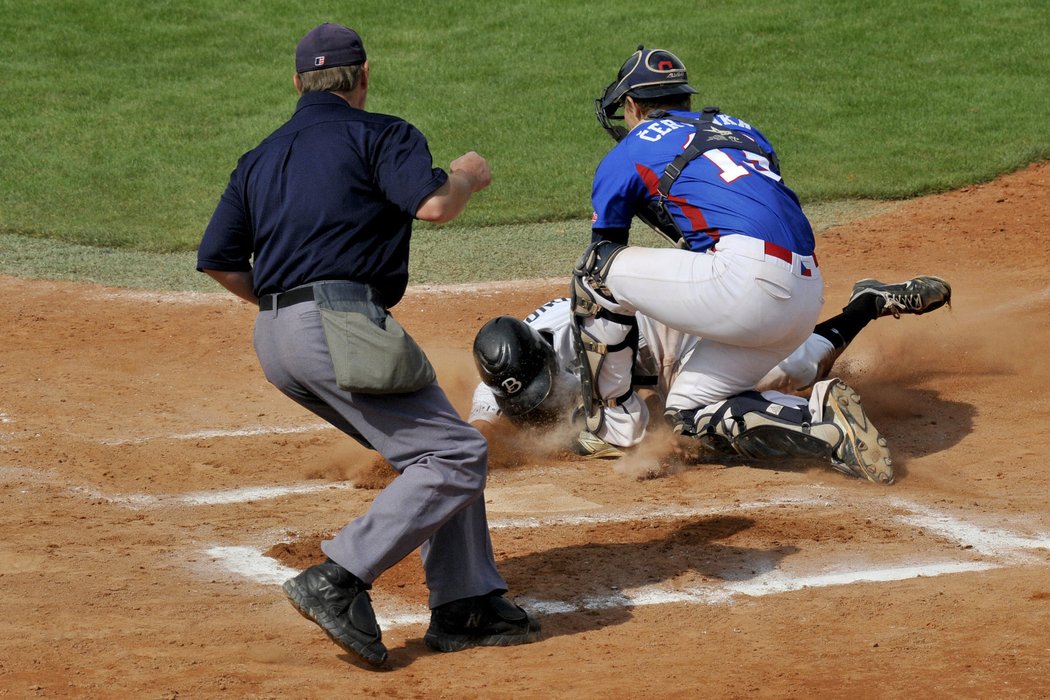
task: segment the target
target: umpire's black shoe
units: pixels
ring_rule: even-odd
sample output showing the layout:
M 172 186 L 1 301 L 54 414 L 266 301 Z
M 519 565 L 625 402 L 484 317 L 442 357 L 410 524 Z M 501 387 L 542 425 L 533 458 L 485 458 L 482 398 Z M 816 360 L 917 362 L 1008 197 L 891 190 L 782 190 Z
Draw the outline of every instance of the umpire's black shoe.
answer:
M 387 657 L 387 650 L 381 641 L 381 632 L 372 607 L 367 585 L 340 565 L 329 559 L 324 563 L 313 566 L 283 583 L 283 589 L 293 605 L 303 616 L 319 625 L 339 646 L 362 657 L 371 664 L 381 665 Z
M 444 604 L 433 609 L 429 627 L 424 637 L 425 644 L 435 651 L 452 652 L 463 650 L 473 646 L 507 646 L 533 642 L 539 638 L 540 625 L 521 608 L 498 594 L 494 594 L 461 599 Z

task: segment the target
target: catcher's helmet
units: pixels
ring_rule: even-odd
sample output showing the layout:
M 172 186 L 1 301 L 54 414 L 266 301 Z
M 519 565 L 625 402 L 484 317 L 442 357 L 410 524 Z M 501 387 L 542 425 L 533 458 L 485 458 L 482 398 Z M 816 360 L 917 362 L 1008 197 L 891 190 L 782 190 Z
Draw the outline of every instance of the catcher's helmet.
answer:
M 616 80 L 609 84 L 601 97 L 595 100 L 596 117 L 601 125 L 616 141 L 620 141 L 627 133 L 623 127 L 611 124 L 610 120 L 624 118 L 616 114 L 627 96 L 639 99 L 649 99 L 679 95 L 697 94 L 697 90 L 688 84 L 686 68 L 680 59 L 670 52 L 662 49 L 649 49 L 639 46 L 638 50 L 621 66 Z
M 550 394 L 558 368 L 554 350 L 537 331 L 522 321 L 509 316 L 502 316 L 490 320 L 479 330 L 474 341 L 473 350 L 476 365 L 483 382 L 493 390 L 497 404 L 506 416 L 513 419 L 521 417 L 537 408 Z

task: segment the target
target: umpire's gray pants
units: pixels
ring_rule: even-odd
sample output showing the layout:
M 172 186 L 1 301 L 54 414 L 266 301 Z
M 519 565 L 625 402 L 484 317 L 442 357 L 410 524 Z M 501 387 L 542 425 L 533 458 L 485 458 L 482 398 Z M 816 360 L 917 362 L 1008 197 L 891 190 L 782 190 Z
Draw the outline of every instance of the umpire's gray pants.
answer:
M 415 393 L 390 395 L 353 394 L 337 386 L 317 305 L 313 300 L 276 310 L 259 312 L 254 329 L 254 346 L 267 379 L 286 395 L 352 437 L 374 447 L 400 475 L 375 498 L 369 510 L 320 546 L 326 555 L 368 584 L 420 546 L 431 607 L 466 597 L 508 590 L 496 568 L 489 534 L 483 494 L 487 471 L 487 444 L 482 435 L 459 417 L 437 382 Z

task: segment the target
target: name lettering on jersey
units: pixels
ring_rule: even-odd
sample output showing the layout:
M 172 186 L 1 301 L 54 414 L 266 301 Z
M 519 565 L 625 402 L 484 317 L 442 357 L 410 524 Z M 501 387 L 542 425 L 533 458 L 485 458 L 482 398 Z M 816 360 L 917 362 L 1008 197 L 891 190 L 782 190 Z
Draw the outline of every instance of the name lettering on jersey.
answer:
M 521 381 L 513 377 L 509 377 L 501 382 L 501 386 L 508 395 L 513 395 L 521 391 L 523 385 Z
M 664 136 L 677 129 L 686 128 L 685 124 L 668 119 L 664 119 L 650 123 L 647 127 L 638 133 L 638 138 L 652 142 L 657 142 Z
M 714 117 L 713 122 L 725 126 L 732 126 L 749 130 L 753 129 L 750 124 L 734 117 L 723 114 L 719 114 Z

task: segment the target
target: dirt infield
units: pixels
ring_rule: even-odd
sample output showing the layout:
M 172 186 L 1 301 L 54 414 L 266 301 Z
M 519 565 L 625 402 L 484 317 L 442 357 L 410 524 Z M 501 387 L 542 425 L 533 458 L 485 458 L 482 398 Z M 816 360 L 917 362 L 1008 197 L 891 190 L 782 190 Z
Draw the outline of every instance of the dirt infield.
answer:
M 137 293 L 92 286 L 0 278 L 3 349 L 0 365 L 0 696 L 130 698 L 266 697 L 517 698 L 1050 697 L 1050 471 L 1047 460 L 1050 289 L 1050 167 L 1043 164 L 986 185 L 903 204 L 890 213 L 823 233 L 817 245 L 827 283 L 825 316 L 837 310 L 861 276 L 896 282 L 920 273 L 944 276 L 954 286 L 954 308 L 925 316 L 878 320 L 859 337 L 838 366 L 894 449 L 898 483 L 885 488 L 850 480 L 819 464 L 756 468 L 706 463 L 640 480 L 657 463 L 588 463 L 551 450 L 502 457 L 492 471 L 487 495 L 496 551 L 515 598 L 538 613 L 545 637 L 534 645 L 437 655 L 424 648 L 425 590 L 416 556 L 381 577 L 372 593 L 391 655 L 385 671 L 364 669 L 292 609 L 277 583 L 318 556 L 316 543 L 365 509 L 380 481 L 370 455 L 286 400 L 264 381 L 249 344 L 253 310 L 229 296 Z M 412 289 L 395 313 L 431 354 L 448 395 L 465 412 L 475 378 L 468 347 L 480 323 L 500 313 L 523 315 L 565 288 L 546 281 L 504 288 Z

